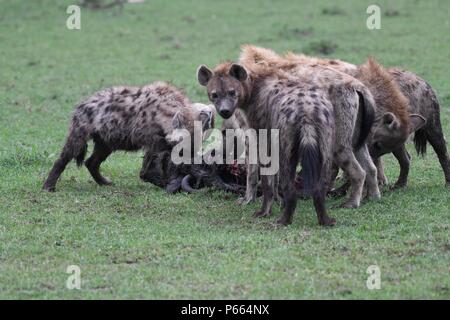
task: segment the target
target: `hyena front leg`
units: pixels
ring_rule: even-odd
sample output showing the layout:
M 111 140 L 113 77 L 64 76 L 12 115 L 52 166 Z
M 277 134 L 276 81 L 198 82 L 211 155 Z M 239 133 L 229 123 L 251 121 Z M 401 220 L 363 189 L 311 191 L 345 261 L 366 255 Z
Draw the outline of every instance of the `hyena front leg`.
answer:
M 386 185 L 388 184 L 388 180 L 385 174 L 381 157 L 377 157 L 379 158 L 374 158 L 373 161 L 376 167 L 377 171 L 377 177 L 379 185 L 380 186 Z
M 102 176 L 100 172 L 100 166 L 102 162 L 106 160 L 106 159 L 112 152 L 111 148 L 108 147 L 102 140 L 98 139 L 94 139 L 95 144 L 94 149 L 92 155 L 84 162 L 91 175 L 94 179 L 99 185 L 111 185 L 112 183 L 110 180 Z
M 343 183 L 340 187 L 335 188 L 336 179 L 339 172 L 339 166 L 335 161 L 332 166 L 331 175 L 330 185 L 332 188 L 328 191 L 328 195 L 334 198 L 343 197 L 346 195 L 348 190 L 350 186 L 349 178 L 345 175 L 342 177 Z
M 271 211 L 274 199 L 274 176 L 263 175 L 261 176 L 261 180 L 263 195 L 263 201 L 261 210 L 254 213 L 253 217 L 257 218 L 260 217 L 270 216 L 272 212 Z
M 410 156 L 406 149 L 405 145 L 403 144 L 402 146 L 392 152 L 395 157 L 398 161 L 400 168 L 400 173 L 398 178 L 396 182 L 393 187 L 393 189 L 406 187 L 409 172 L 410 164 Z
M 343 147 L 336 153 L 336 158 L 339 165 L 346 175 L 350 180 L 351 189 L 350 194 L 348 198 L 341 206 L 345 208 L 355 208 L 359 207 L 362 195 L 366 173 L 365 172 L 355 157 L 352 148 L 348 147 Z
M 365 143 L 360 149 L 355 152 L 356 157 L 358 161 L 366 173 L 365 182 L 365 186 L 367 189 L 367 198 L 372 199 L 380 199 L 380 193 L 377 178 L 377 170 L 375 165 L 368 151 L 367 145 Z
M 55 162 L 42 188 L 50 192 L 55 192 L 56 184 L 63 171 L 64 171 L 67 165 L 72 159 L 77 158 L 77 164 L 81 165 L 85 154 L 87 149 L 87 137 L 84 133 L 77 130 L 72 130 L 69 134 L 65 144 L 61 153 L 59 157 Z
M 247 163 L 246 191 L 245 196 L 238 199 L 238 203 L 242 205 L 245 205 L 256 200 L 257 194 L 258 176 L 259 178 L 258 170 L 259 172 L 259 166 L 256 164 L 251 164 Z

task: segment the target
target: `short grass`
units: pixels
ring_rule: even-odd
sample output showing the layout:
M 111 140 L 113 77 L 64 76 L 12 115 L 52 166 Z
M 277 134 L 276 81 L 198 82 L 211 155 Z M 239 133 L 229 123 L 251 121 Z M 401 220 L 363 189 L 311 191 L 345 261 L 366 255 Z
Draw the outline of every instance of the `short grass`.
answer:
M 180 194 L 169 196 L 164 191 L 138 180 L 142 154 L 116 153 L 103 165 L 103 172 L 116 182 L 112 187 L 98 187 L 83 169 L 78 171 L 72 163 L 64 174 L 54 195 L 41 191 L 42 184 L 63 143 L 72 109 L 80 99 L 101 88 L 118 84 L 142 85 L 157 79 L 168 80 L 185 89 L 193 100 L 206 102 L 205 90 L 196 83 L 195 71 L 199 64 L 214 65 L 223 59 L 236 59 L 241 43 L 252 43 L 282 51 L 291 50 L 313 54 L 326 52 L 331 56 L 358 63 L 373 55 L 386 65 L 398 65 L 422 75 L 437 90 L 442 106 L 442 119 L 446 135 L 450 136 L 450 83 L 449 79 L 450 25 L 450 4 L 446 1 L 377 1 L 382 10 L 382 30 L 369 31 L 366 27 L 366 9 L 373 1 L 275 1 L 263 0 L 233 1 L 178 1 L 146 0 L 144 4 L 127 5 L 121 14 L 114 11 L 82 11 L 82 28 L 79 32 L 66 29 L 66 6 L 76 1 L 0 1 L 0 250 L 0 298 L 88 298 L 148 298 L 152 299 L 195 298 L 272 298 L 277 299 L 320 298 L 343 299 L 450 298 L 450 229 L 449 190 L 444 188 L 443 174 L 432 149 L 423 160 L 414 154 L 408 188 L 392 192 L 384 189 L 381 201 L 366 203 L 357 210 L 330 209 L 339 222 L 335 228 L 318 227 L 311 201 L 300 201 L 293 224 L 286 228 L 272 228 L 272 218 L 255 221 L 250 217 L 260 203 L 242 207 L 235 203 L 235 196 L 209 190 L 193 195 Z M 81 266 L 82 290 L 67 290 L 68 265 Z M 366 289 L 367 267 L 378 264 L 381 272 L 381 290 Z M 398 174 L 398 166 L 390 155 L 385 158 L 388 177 L 392 183 Z M 338 200 L 328 200 L 330 207 Z

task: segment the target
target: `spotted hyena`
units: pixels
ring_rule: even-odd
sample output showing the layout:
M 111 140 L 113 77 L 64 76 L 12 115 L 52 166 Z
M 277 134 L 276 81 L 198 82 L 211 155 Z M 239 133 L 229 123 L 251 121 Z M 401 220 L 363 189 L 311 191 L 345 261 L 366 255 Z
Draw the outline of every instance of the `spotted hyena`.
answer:
M 296 77 L 269 67 L 252 64 L 223 63 L 212 70 L 202 65 L 198 70 L 198 79 L 200 84 L 207 87 L 208 96 L 221 116 L 226 119 L 230 118 L 238 108 L 245 113 L 250 127 L 256 129 L 278 129 L 280 138 L 280 183 L 283 195 L 283 215 L 277 220 L 279 224 L 286 225 L 291 223 L 297 200 L 294 184 L 297 164 L 300 162 L 305 172 L 305 185 L 311 192 L 320 225 L 335 225 L 335 220 L 327 215 L 325 207 L 325 195 L 329 182 L 329 178 L 334 152 L 343 168 L 353 176 L 357 193 L 351 200 L 352 205 L 359 204 L 365 173 L 358 162 L 353 152 L 354 137 L 358 145 L 363 145 L 373 120 L 373 107 L 370 95 L 366 98 L 353 87 L 339 84 L 332 88 L 322 86 L 313 75 L 312 71 Z M 263 202 L 261 211 L 255 213 L 256 217 L 270 215 L 273 199 L 273 182 L 270 177 L 262 175 Z M 358 112 L 336 112 L 328 97 L 335 94 L 345 95 L 348 103 L 339 107 L 362 109 L 359 130 L 355 130 Z
M 404 124 L 406 119 L 409 134 L 414 133 L 414 141 L 417 153 L 424 155 L 426 150 L 426 143 L 430 143 L 437 155 L 444 173 L 446 185 L 450 187 L 450 161 L 440 119 L 440 105 L 436 94 L 432 87 L 423 79 L 414 73 L 395 67 L 382 70 L 369 64 L 358 66 L 343 61 L 332 59 L 320 59 L 299 54 L 289 53 L 284 56 L 288 65 L 317 63 L 339 70 L 362 80 L 368 80 L 374 82 L 375 86 L 371 90 L 375 97 L 380 96 L 387 97 L 377 101 L 376 118 L 380 120 L 374 127 L 379 127 L 371 136 L 371 142 L 369 146 L 370 152 L 377 166 L 380 184 L 386 184 L 387 180 L 382 169 L 381 155 L 392 153 L 400 164 L 400 174 L 393 187 L 406 187 L 410 164 L 410 157 L 405 147 Z M 402 104 L 393 105 L 392 101 L 399 100 L 390 94 L 399 95 L 396 86 L 408 101 L 407 112 L 403 111 Z
M 240 60 L 245 65 L 265 66 L 267 68 L 274 70 L 282 70 L 293 76 L 312 81 L 319 86 L 328 90 L 328 97 L 334 106 L 334 115 L 339 122 L 339 128 L 338 132 L 348 130 L 352 131 L 355 127 L 354 141 L 359 135 L 359 131 L 361 127 L 361 119 L 370 115 L 364 113 L 365 108 L 349 108 L 348 106 L 352 100 L 352 94 L 358 93 L 360 99 L 359 104 L 372 110 L 374 103 L 372 96 L 368 89 L 358 80 L 340 71 L 317 64 L 304 64 L 292 63 L 283 58 L 271 50 L 248 45 L 243 47 Z M 360 203 L 361 193 L 360 195 L 361 173 L 359 170 L 362 166 L 364 176 L 362 179 L 366 185 L 367 197 L 375 199 L 380 198 L 380 193 L 378 187 L 376 168 L 369 154 L 367 146 L 364 140 L 360 148 L 354 148 L 354 153 L 359 163 L 360 167 L 347 168 L 345 171 L 352 173 L 352 191 L 350 197 L 343 206 L 346 207 L 358 207 Z M 311 95 L 313 98 L 324 97 L 320 93 Z M 354 123 L 348 121 L 356 118 L 359 125 L 354 126 Z M 357 142 L 353 141 L 346 146 L 348 147 L 355 146 Z M 342 160 L 337 159 L 336 164 L 342 167 Z M 347 115 L 350 110 L 354 111 L 356 114 L 351 116 Z M 367 127 L 363 127 L 361 131 L 371 130 Z
M 174 142 L 173 129 L 187 129 L 189 133 L 194 133 L 194 121 L 201 121 L 202 125 L 198 130 L 206 130 L 213 126 L 214 114 L 214 109 L 207 105 L 191 103 L 182 91 L 165 82 L 156 82 L 143 87 L 114 87 L 97 92 L 78 105 L 72 117 L 68 136 L 62 151 L 44 184 L 43 189 L 50 191 L 54 191 L 58 179 L 71 159 L 76 159 L 77 165 L 82 166 L 87 150 L 87 142 L 92 139 L 94 143 L 94 149 L 92 155 L 85 161 L 85 165 L 96 182 L 100 185 L 108 185 L 112 182 L 100 174 L 100 165 L 113 152 L 117 150 L 134 151 L 144 148 L 148 152 L 158 152 L 169 149 Z

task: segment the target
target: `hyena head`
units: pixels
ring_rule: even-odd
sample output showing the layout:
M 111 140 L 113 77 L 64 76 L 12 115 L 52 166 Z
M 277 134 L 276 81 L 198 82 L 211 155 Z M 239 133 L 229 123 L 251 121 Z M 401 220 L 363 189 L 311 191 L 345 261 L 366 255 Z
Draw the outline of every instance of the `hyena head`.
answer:
M 375 124 L 372 130 L 372 136 L 369 143 L 369 148 L 370 154 L 374 157 L 378 157 L 384 154 L 392 152 L 404 143 L 410 134 L 419 129 L 426 123 L 426 119 L 418 114 L 411 114 L 409 117 L 409 126 L 402 126 L 400 122 L 394 114 L 390 112 L 386 112 L 382 116 L 380 120 Z
M 229 63 L 225 63 L 212 70 L 203 65 L 198 68 L 197 75 L 198 81 L 201 85 L 206 87 L 209 99 L 214 105 L 218 113 L 225 119 L 230 118 L 238 107 L 243 105 L 246 97 L 246 82 L 248 78 L 248 74 L 245 68 L 239 64 Z
M 190 135 L 196 134 L 200 134 L 203 140 L 206 139 L 208 134 L 209 134 L 210 130 L 214 128 L 215 118 L 215 109 L 213 105 L 207 105 L 200 103 L 194 103 L 189 106 L 183 108 L 177 112 L 174 116 L 172 120 L 172 127 L 175 131 L 169 135 L 168 140 L 174 142 L 178 142 L 182 139 L 183 133 L 179 133 L 181 132 L 186 133 Z M 184 131 L 177 131 L 177 129 L 185 129 Z M 199 123 L 196 127 L 195 122 Z M 193 133 L 197 130 L 198 132 Z

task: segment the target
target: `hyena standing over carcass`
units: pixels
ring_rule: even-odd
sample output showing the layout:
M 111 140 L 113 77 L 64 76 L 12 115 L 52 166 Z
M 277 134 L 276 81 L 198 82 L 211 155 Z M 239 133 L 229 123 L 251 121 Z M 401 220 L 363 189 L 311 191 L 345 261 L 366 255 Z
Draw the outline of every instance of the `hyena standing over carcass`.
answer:
M 356 129 L 352 143 L 347 144 L 348 147 L 354 146 L 360 131 L 361 125 L 360 121 L 356 126 L 349 119 L 355 118 L 357 114 L 350 116 L 347 114 L 350 110 L 358 114 L 357 118 L 360 119 L 364 117 L 363 111 L 369 109 L 373 111 L 374 102 L 368 89 L 361 82 L 346 74 L 330 68 L 323 67 L 317 64 L 301 65 L 287 61 L 271 50 L 252 46 L 247 44 L 242 50 L 240 61 L 246 67 L 257 66 L 275 71 L 280 70 L 287 71 L 290 75 L 314 82 L 318 87 L 326 88 L 327 93 L 327 97 L 334 106 L 334 115 L 339 121 L 339 128 L 337 132 Z M 362 189 L 360 189 L 364 179 L 361 175 L 364 174 L 367 188 L 367 197 L 376 199 L 380 197 L 380 193 L 377 185 L 376 169 L 370 156 L 365 142 L 360 148 L 354 150 L 358 161 L 364 171 L 363 173 L 358 166 L 344 170 L 352 175 L 352 191 L 348 200 L 344 203 L 343 207 L 358 207 L 360 203 Z M 360 98 L 359 103 L 367 108 L 348 108 L 352 96 L 356 91 Z M 247 194 L 253 195 L 257 185 L 247 184 Z M 310 96 L 315 98 L 324 96 L 319 93 L 315 93 Z M 363 127 L 361 132 L 370 130 L 370 127 Z M 335 163 L 339 165 L 339 158 Z M 254 177 L 248 181 L 255 181 Z M 348 153 L 347 149 L 344 153 Z
M 252 129 L 278 129 L 280 137 L 280 181 L 283 197 L 283 214 L 277 222 L 283 225 L 291 224 L 297 200 L 294 184 L 297 164 L 300 162 L 306 173 L 305 186 L 312 194 L 319 224 L 324 225 L 335 225 L 335 220 L 327 215 L 325 204 L 325 195 L 328 188 L 333 152 L 339 160 L 341 167 L 354 178 L 354 193 L 346 204 L 358 207 L 366 174 L 353 154 L 353 148 L 362 146 L 373 122 L 373 100 L 363 86 L 358 86 L 358 90 L 346 83 L 336 82 L 334 87 L 323 87 L 312 75 L 318 73 L 319 69 L 311 70 L 303 76 L 293 77 L 276 69 L 256 64 L 245 65 L 224 63 L 211 70 L 202 65 L 198 71 L 198 79 L 200 84 L 207 87 L 208 96 L 215 106 L 219 114 L 226 119 L 232 116 L 236 108 L 243 110 Z M 262 175 L 263 202 L 261 211 L 255 213 L 256 217 L 270 215 L 274 192 L 271 179 L 267 176 Z M 328 97 L 337 93 L 346 98 L 341 111 L 336 113 Z M 374 179 L 377 196 L 379 196 L 375 173 Z M 357 131 L 354 125 L 358 122 L 360 126 Z M 358 108 L 361 116 L 357 122 Z
M 440 118 L 440 105 L 436 94 L 432 87 L 423 79 L 414 73 L 395 67 L 385 69 L 379 66 L 368 63 L 358 66 L 343 61 L 332 59 L 320 59 L 299 54 L 289 53 L 283 56 L 285 66 L 290 67 L 301 64 L 317 64 L 325 66 L 341 71 L 357 78 L 364 82 L 369 81 L 370 89 L 376 98 L 379 97 L 376 110 L 377 114 L 376 118 L 380 120 L 376 125 L 377 129 L 372 133 L 369 145 L 370 152 L 377 165 L 379 180 L 382 184 L 387 184 L 380 156 L 392 152 L 400 166 L 400 174 L 393 187 L 406 187 L 410 164 L 410 157 L 405 146 L 406 139 L 409 134 L 414 133 L 414 141 L 417 153 L 423 155 L 425 154 L 427 141 L 430 143 L 437 155 L 444 173 L 446 186 L 450 187 L 450 159 L 447 149 Z M 407 112 L 404 111 L 403 103 L 397 99 L 400 94 L 408 99 Z M 408 134 L 404 136 L 405 121 L 407 119 Z M 276 61 L 272 61 L 274 65 L 278 65 Z
M 92 155 L 85 161 L 85 165 L 96 182 L 100 185 L 108 185 L 112 183 L 100 173 L 100 165 L 113 152 L 117 150 L 136 151 L 143 148 L 149 152 L 160 152 L 171 148 L 171 144 L 175 143 L 172 135 L 175 129 L 187 129 L 190 134 L 194 134 L 194 121 L 201 121 L 200 131 L 209 129 L 213 126 L 214 110 L 209 106 L 201 104 L 192 104 L 182 91 L 165 82 L 156 82 L 143 87 L 115 87 L 99 91 L 77 106 L 72 118 L 69 133 L 62 151 L 44 184 L 43 189 L 54 192 L 58 179 L 69 162 L 75 158 L 78 166 L 82 166 L 87 150 L 87 142 L 93 138 L 94 148 Z

